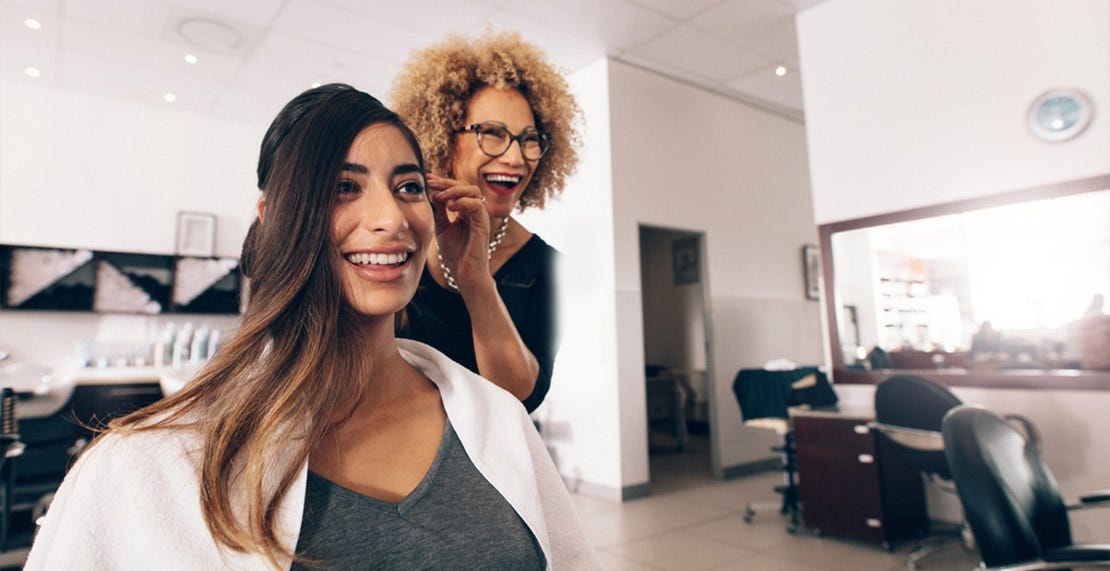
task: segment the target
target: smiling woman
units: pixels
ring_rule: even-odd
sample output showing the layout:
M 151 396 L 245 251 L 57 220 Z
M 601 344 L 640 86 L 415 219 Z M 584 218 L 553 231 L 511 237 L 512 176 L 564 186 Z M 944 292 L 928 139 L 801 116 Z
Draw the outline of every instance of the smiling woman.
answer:
M 824 226 L 821 235 L 831 253 L 825 275 L 832 298 L 830 317 L 837 382 L 871 382 L 883 376 L 865 356 L 875 348 L 882 349 L 895 369 L 925 369 L 953 384 L 1004 386 L 1035 386 L 1041 381 L 1074 388 L 1110 389 L 1110 375 L 1092 372 L 1110 357 L 1110 320 L 1089 333 L 1091 318 L 1083 316 L 1092 299 L 1105 299 L 1110 291 L 1110 226 L 1105 223 L 1110 208 L 1110 179 L 1098 177 L 1061 185 L 1030 189 L 977 201 Z
M 426 342 L 519 398 L 530 412 L 541 404 L 548 391 L 558 345 L 556 269 L 559 253 L 511 216 L 528 208 L 543 208 L 547 200 L 558 196 L 577 162 L 577 132 L 574 124 L 580 112 L 566 84 L 539 49 L 512 33 L 488 34 L 474 40 L 455 35 L 434 46 L 415 52 L 394 83 L 393 98 L 401 115 L 413 126 L 428 154 L 434 203 L 458 196 L 479 197 L 483 208 L 461 212 L 437 210 L 436 237 L 422 283 L 408 311 L 408 322 L 400 335 Z
M 115 421 L 83 453 L 58 490 L 24 568 L 159 568 L 169 561 L 184 568 L 291 569 L 416 568 L 597 569 L 596 556 L 579 528 L 569 494 L 530 420 L 516 399 L 424 344 L 394 338 L 395 317 L 413 297 L 440 215 L 434 218 L 427 197 L 423 158 L 414 135 L 398 116 L 368 94 L 334 83 L 303 92 L 284 107 L 265 134 L 258 162 L 259 212 L 243 244 L 242 268 L 253 290 L 240 327 L 192 381 L 171 396 Z M 470 193 L 447 190 L 435 202 L 441 212 L 481 211 L 481 201 Z

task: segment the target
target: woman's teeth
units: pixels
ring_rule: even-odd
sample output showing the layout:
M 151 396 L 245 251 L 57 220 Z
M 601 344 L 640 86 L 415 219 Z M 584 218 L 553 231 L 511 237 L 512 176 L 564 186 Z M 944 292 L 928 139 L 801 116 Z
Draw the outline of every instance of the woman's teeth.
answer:
M 400 253 L 362 253 L 348 254 L 346 257 L 349 262 L 358 265 L 398 265 L 406 261 L 410 255 L 406 252 Z
M 498 175 L 487 175 L 485 178 L 487 182 L 492 183 L 500 184 L 508 186 L 515 186 L 521 181 L 521 177 L 508 175 Z

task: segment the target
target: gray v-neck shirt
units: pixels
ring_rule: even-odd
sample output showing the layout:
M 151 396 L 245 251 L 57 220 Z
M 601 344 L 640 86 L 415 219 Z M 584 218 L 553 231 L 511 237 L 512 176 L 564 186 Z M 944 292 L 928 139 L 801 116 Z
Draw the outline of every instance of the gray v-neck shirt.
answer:
M 366 496 L 338 485 L 310 471 L 308 475 L 304 512 L 297 549 L 297 555 L 313 561 L 292 564 L 292 570 L 344 569 L 435 570 L 541 570 L 545 568 L 545 560 L 540 546 L 527 526 L 511 506 L 477 470 L 448 421 L 436 458 L 418 486 L 397 504 Z

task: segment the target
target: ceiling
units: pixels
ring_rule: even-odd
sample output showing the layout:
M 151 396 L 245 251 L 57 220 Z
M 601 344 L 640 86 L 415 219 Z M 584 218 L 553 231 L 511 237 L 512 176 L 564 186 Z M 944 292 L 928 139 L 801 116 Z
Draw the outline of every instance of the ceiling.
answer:
M 477 35 L 486 28 L 515 30 L 545 50 L 555 64 L 570 73 L 606 56 L 799 120 L 803 118 L 794 14 L 824 0 L 140 0 L 0 0 L 0 81 L 27 82 L 190 110 L 232 119 L 269 120 L 286 101 L 313 84 L 340 80 L 387 99 L 390 82 L 412 49 L 430 45 L 452 31 Z M 34 31 L 24 23 L 30 17 L 42 24 Z M 196 55 L 197 63 L 185 62 L 186 53 Z M 28 75 L 28 68 L 39 70 L 37 79 Z

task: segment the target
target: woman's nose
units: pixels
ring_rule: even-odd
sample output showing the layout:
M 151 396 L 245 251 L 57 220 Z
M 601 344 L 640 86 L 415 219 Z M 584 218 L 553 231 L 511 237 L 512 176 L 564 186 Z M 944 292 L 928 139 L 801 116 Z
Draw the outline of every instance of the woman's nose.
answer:
M 524 160 L 522 146 L 520 139 L 515 139 L 510 142 L 509 147 L 499 158 L 508 164 L 513 165 L 517 165 L 524 164 Z
M 363 225 L 370 231 L 391 234 L 399 233 L 409 227 L 408 221 L 404 211 L 398 203 L 391 190 L 387 188 L 372 189 L 365 195 L 361 212 Z

